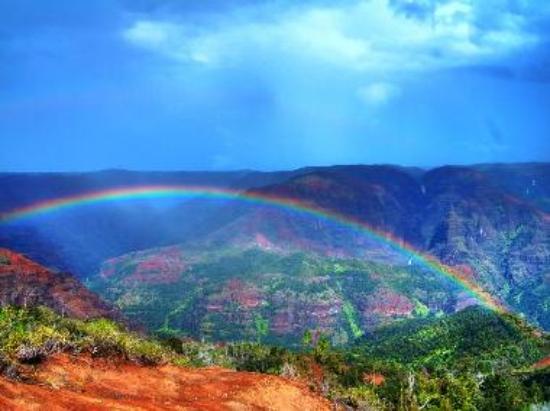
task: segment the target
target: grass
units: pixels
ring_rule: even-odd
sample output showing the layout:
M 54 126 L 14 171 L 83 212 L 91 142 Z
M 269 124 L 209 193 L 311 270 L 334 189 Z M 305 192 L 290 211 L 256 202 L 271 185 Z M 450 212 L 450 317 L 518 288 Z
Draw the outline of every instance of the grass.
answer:
M 346 301 L 343 306 L 343 311 L 345 315 L 347 321 L 353 334 L 354 338 L 361 338 L 364 334 L 357 322 L 357 317 L 355 309 L 350 302 Z
M 178 355 L 155 340 L 148 340 L 126 330 L 121 326 L 109 320 L 103 319 L 84 321 L 74 319 L 64 318 L 43 307 L 28 309 L 7 306 L 0 309 L 0 367 L 4 369 L 22 364 L 29 364 L 38 363 L 54 353 L 63 352 L 81 353 L 86 352 L 95 357 L 114 357 L 145 365 L 159 364 L 174 361 Z

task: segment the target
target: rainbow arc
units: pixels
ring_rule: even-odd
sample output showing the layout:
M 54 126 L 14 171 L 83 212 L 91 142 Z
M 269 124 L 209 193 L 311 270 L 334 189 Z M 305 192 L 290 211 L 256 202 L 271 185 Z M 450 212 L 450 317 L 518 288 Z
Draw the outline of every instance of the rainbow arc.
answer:
M 15 209 L 0 216 L 0 223 L 16 222 L 37 216 L 51 213 L 66 209 L 114 201 L 171 198 L 189 198 L 196 197 L 233 200 L 296 211 L 308 215 L 327 220 L 358 231 L 376 241 L 389 246 L 401 254 L 410 261 L 414 261 L 454 282 L 487 307 L 498 312 L 507 312 L 506 308 L 498 301 L 471 279 L 468 273 L 442 263 L 436 258 L 419 250 L 388 232 L 384 232 L 362 221 L 333 211 L 329 211 L 293 198 L 204 186 L 146 186 L 118 188 L 46 200 Z

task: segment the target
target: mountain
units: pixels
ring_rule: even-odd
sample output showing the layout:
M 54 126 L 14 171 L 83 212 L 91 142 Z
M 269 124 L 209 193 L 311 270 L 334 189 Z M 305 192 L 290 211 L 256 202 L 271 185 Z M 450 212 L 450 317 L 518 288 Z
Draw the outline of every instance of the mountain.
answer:
M 15 305 L 27 307 L 40 306 L 46 306 L 61 314 L 77 318 L 94 318 L 101 317 L 120 318 L 120 314 L 110 305 L 105 302 L 98 296 L 89 290 L 70 274 L 51 271 L 23 256 L 6 249 L 0 249 L 0 306 Z
M 286 198 L 359 221 L 388 234 L 398 242 L 405 241 L 419 250 L 462 272 L 515 312 L 523 313 L 534 324 L 550 329 L 549 301 L 550 287 L 550 220 L 548 209 L 550 164 L 541 163 L 522 164 L 490 164 L 470 166 L 448 166 L 425 170 L 385 165 L 316 167 L 278 173 L 153 173 L 154 178 L 146 173 L 110 172 L 83 176 L 62 175 L 50 176 L 34 175 L 4 177 L 4 185 L 13 186 L 32 188 L 42 182 L 41 196 L 50 190 L 59 194 L 59 185 L 68 193 L 72 183 L 81 190 L 88 186 L 81 181 L 94 181 L 94 188 L 107 186 L 179 182 L 236 188 L 252 195 Z M 302 252 L 304 265 L 312 258 L 320 260 L 356 260 L 385 266 L 384 271 L 397 272 L 409 263 L 408 257 L 395 248 L 365 232 L 319 216 L 273 205 L 198 199 L 161 206 L 155 202 L 112 203 L 69 210 L 23 223 L 0 227 L 0 242 L 25 250 L 56 267 L 75 266 L 81 278 L 88 278 L 94 289 L 132 315 L 152 303 L 170 310 L 159 314 L 149 325 L 160 327 L 176 301 L 184 302 L 187 289 L 169 285 L 156 267 L 160 266 L 176 283 L 188 275 L 179 258 L 172 258 L 169 249 L 174 245 L 183 252 L 185 266 L 193 266 L 187 259 L 217 251 L 205 277 L 212 278 L 212 296 L 204 296 L 197 308 L 224 290 L 214 271 L 220 255 L 235 252 L 238 267 L 251 255 L 247 250 L 258 248 L 284 261 L 285 255 Z M 439 302 L 431 302 L 432 294 L 422 299 L 415 281 L 397 287 L 385 284 L 382 290 L 392 297 L 404 295 L 414 304 L 414 298 L 430 308 L 429 313 L 450 312 L 474 302 L 458 289 L 449 293 L 443 290 Z M 247 282 L 256 290 L 262 290 L 265 271 L 247 272 Z M 364 284 L 356 287 L 363 301 L 381 291 Z M 142 283 L 128 288 L 128 296 L 121 300 L 120 285 L 132 281 L 124 278 L 141 278 Z M 25 188 L 18 188 L 9 204 L 20 203 Z M 340 310 L 347 298 L 336 301 L 327 310 L 334 312 Z M 363 312 L 364 301 L 352 306 L 357 313 Z M 295 296 L 289 296 L 280 303 L 290 307 Z M 280 268 L 278 274 L 292 277 L 292 271 Z M 438 287 L 449 287 L 448 281 L 440 278 Z M 104 275 L 113 261 L 114 275 Z M 425 273 L 426 269 L 411 261 L 413 267 Z M 326 276 L 335 284 L 334 274 L 324 272 Z M 142 260 L 155 261 L 149 266 L 141 264 Z M 342 328 L 338 319 L 332 331 Z M 230 274 L 238 279 L 241 273 L 235 271 Z M 270 326 L 280 323 L 272 317 Z M 305 297 L 312 284 L 304 288 Z M 339 293 L 336 285 L 329 287 Z
M 259 317 L 268 323 L 268 339 L 277 335 L 295 343 L 306 327 L 330 328 L 331 338 L 350 341 L 380 322 L 380 311 L 387 319 L 452 312 L 476 302 L 464 292 L 420 266 L 415 267 L 421 274 L 412 275 L 406 258 L 392 247 L 360 231 L 314 216 L 267 205 L 227 204 L 225 214 L 234 218 L 216 228 L 185 242 L 179 247 L 154 249 L 126 255 L 107 261 L 93 282 L 94 289 L 133 317 L 141 317 L 153 331 L 176 323 L 172 328 L 196 336 L 207 336 L 209 320 L 220 333 L 224 324 L 234 333 L 216 334 L 214 338 L 256 338 L 255 322 Z M 533 175 L 544 176 L 549 168 L 545 165 L 527 165 L 523 175 L 521 166 L 485 166 L 475 167 L 441 167 L 424 173 L 390 166 L 343 166 L 312 169 L 281 182 L 251 189 L 253 195 L 292 199 L 363 222 L 398 239 L 403 239 L 420 250 L 461 271 L 513 311 L 524 313 L 529 321 L 549 329 L 550 262 L 550 217 L 537 203 L 544 203 L 545 187 L 539 189 L 540 196 L 518 197 L 514 191 L 522 182 L 532 188 Z M 386 315 L 392 308 L 373 308 L 372 301 L 400 302 L 399 315 Z M 278 275 L 287 286 L 273 291 L 265 289 Z M 300 264 L 311 268 L 315 282 L 300 273 Z M 501 174 L 506 177 L 519 172 L 513 183 L 503 183 L 497 178 Z M 159 266 L 172 277 L 168 286 L 159 276 Z M 380 266 L 358 269 L 356 260 Z M 307 323 L 304 318 L 312 312 L 320 317 Z M 231 302 L 237 305 L 238 314 L 228 312 Z M 237 334 L 230 324 L 239 324 L 241 332 Z M 197 250 L 207 251 L 207 263 Z M 352 296 L 341 283 L 345 277 Z M 294 266 L 284 263 L 293 254 Z M 278 260 L 275 268 L 264 262 Z M 332 269 L 336 263 L 345 276 Z M 234 297 L 237 291 L 249 297 Z M 197 292 L 193 297 L 188 296 L 191 289 Z M 404 281 L 395 281 L 401 275 Z
M 506 189 L 513 184 L 500 181 L 508 178 L 519 166 L 508 168 L 499 166 L 494 168 L 484 167 L 480 168 L 448 167 L 434 170 L 426 174 L 424 180 L 428 201 L 423 213 L 419 245 L 448 265 L 469 267 L 476 281 L 490 293 L 506 303 L 514 310 L 524 313 L 531 320 L 548 329 L 550 325 L 548 298 L 550 294 L 550 215 L 536 204 L 545 201 L 547 187 L 540 189 L 541 196 L 535 201 L 532 197 L 526 198 Z M 532 177 L 529 173 L 523 180 L 524 187 L 532 187 Z M 550 172 L 550 167 L 541 165 L 537 168 L 542 176 Z M 522 177 L 520 173 L 512 187 L 517 187 Z M 546 184 L 541 177 L 539 184 Z M 535 166 L 527 166 L 530 171 Z
M 478 165 L 473 167 L 487 176 L 496 185 L 505 191 L 541 209 L 546 212 L 550 212 L 550 164 L 546 163 L 525 163 L 521 164 L 486 164 Z
M 248 191 L 254 195 L 277 198 L 295 199 L 301 203 L 367 223 L 375 229 L 390 233 L 395 237 L 409 241 L 414 237 L 422 204 L 422 192 L 416 176 L 419 172 L 392 166 L 336 166 L 313 169 L 279 183 L 260 187 Z M 211 244 L 246 243 L 259 237 L 264 238 L 274 246 L 290 250 L 297 249 L 314 251 L 325 255 L 350 256 L 366 259 L 394 259 L 399 258 L 390 248 L 362 232 L 328 220 L 298 213 L 277 207 L 235 205 L 240 211 L 234 220 L 209 233 L 203 240 Z M 195 236 L 193 243 L 202 240 Z

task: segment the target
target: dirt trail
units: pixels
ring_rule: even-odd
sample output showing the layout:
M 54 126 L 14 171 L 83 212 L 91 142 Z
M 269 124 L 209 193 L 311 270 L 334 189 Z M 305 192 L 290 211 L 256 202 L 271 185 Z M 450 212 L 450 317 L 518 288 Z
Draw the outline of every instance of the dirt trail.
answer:
M 0 378 L 0 409 L 5 411 L 18 410 L 45 410 L 49 411 L 66 410 L 202 410 L 206 411 L 223 410 L 297 410 L 301 411 L 330 410 L 330 402 L 310 392 L 304 384 L 278 377 L 253 373 L 239 372 L 221 368 L 187 369 L 169 365 L 157 367 L 143 367 L 130 364 L 116 364 L 103 360 L 94 360 L 83 357 L 74 358 L 64 355 L 52 357 L 35 372 L 36 384 L 16 383 Z

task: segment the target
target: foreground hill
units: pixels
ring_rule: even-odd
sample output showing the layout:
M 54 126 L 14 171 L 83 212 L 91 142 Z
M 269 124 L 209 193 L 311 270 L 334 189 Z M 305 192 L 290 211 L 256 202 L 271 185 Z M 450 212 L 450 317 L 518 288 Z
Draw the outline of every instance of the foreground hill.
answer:
M 84 410 L 147 410 L 170 409 L 187 410 L 260 409 L 283 410 L 329 410 L 329 402 L 318 395 L 313 394 L 305 384 L 277 377 L 220 368 L 184 368 L 193 362 L 204 361 L 204 355 L 215 347 L 198 346 L 205 351 L 201 354 L 179 354 L 157 342 L 127 332 L 122 326 L 104 319 L 82 321 L 59 316 L 44 307 L 29 309 L 6 307 L 0 309 L 0 410 L 52 409 L 57 410 L 73 409 Z M 230 364 L 222 358 L 218 362 Z
M 16 305 L 28 307 L 37 306 L 46 306 L 61 314 L 77 318 L 93 318 L 104 317 L 119 318 L 120 316 L 115 309 L 85 287 L 76 279 L 69 274 L 54 272 L 17 253 L 0 248 L 0 306 L 11 305 Z
M 550 374 L 544 360 L 549 353 L 548 339 L 513 316 L 501 316 L 492 312 L 472 307 L 447 318 L 416 321 L 378 331 L 349 349 L 332 349 L 324 335 L 305 335 L 302 349 L 295 351 L 252 343 L 216 345 L 173 339 L 163 341 L 147 339 L 130 333 L 114 322 L 102 319 L 83 321 L 59 316 L 44 307 L 29 309 L 0 307 L 0 408 L 10 410 L 44 409 L 123 410 L 133 409 L 230 410 L 250 409 L 289 410 L 326 410 L 330 409 L 363 410 L 441 409 L 524 410 L 531 404 L 540 404 L 550 401 Z

